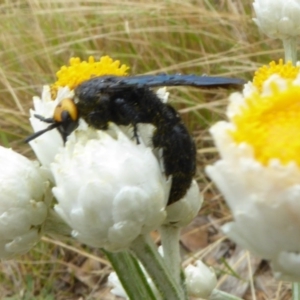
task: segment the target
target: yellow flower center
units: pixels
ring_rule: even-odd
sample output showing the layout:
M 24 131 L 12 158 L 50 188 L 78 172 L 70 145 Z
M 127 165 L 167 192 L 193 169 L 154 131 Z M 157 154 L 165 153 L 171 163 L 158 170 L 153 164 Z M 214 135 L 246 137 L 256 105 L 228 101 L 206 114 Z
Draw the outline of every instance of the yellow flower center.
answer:
M 85 81 L 97 76 L 110 75 L 118 76 L 122 76 L 126 75 L 129 68 L 128 66 L 120 64 L 120 61 L 116 60 L 117 61 L 112 60 L 109 56 L 105 56 L 101 57 L 99 61 L 95 61 L 94 57 L 90 56 L 88 61 L 81 61 L 80 58 L 71 58 L 68 66 L 62 66 L 60 70 L 56 74 L 57 80 L 51 87 L 51 91 L 52 95 L 55 95 L 59 87 L 63 87 L 68 86 L 72 90 L 80 84 Z
M 300 66 L 293 66 L 291 62 L 290 61 L 285 64 L 284 64 L 282 59 L 280 59 L 278 63 L 278 64 L 274 61 L 270 62 L 266 67 L 266 65 L 262 67 L 256 71 L 253 79 L 253 83 L 258 89 L 260 92 L 262 89 L 263 83 L 271 76 L 275 74 L 276 74 L 285 79 L 290 79 L 295 80 L 298 75 L 300 70 Z
M 268 96 L 263 96 L 258 93 L 252 94 L 249 98 L 245 99 L 245 105 L 242 109 L 240 114 L 234 116 L 232 121 L 236 129 L 229 132 L 235 142 L 240 143 L 245 142 L 253 147 L 255 158 L 263 164 L 267 165 L 270 159 L 278 159 L 282 164 L 286 164 L 292 161 L 296 162 L 300 167 L 300 86 L 293 86 L 290 79 L 287 89 L 280 91 L 274 82 L 271 86 L 272 94 Z

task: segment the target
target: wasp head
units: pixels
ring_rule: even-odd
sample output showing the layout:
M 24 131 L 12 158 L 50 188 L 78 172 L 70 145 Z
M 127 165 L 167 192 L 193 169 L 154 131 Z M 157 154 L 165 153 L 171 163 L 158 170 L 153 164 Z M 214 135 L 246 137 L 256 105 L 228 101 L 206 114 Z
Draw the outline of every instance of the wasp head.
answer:
M 72 98 L 66 98 L 61 101 L 56 107 L 52 118 L 46 118 L 37 114 L 33 115 L 38 119 L 46 123 L 51 124 L 46 128 L 36 132 L 25 139 L 27 143 L 33 140 L 43 134 L 55 128 L 57 128 L 62 137 L 64 143 L 66 142 L 67 136 L 71 134 L 77 127 L 79 118 L 77 107 Z

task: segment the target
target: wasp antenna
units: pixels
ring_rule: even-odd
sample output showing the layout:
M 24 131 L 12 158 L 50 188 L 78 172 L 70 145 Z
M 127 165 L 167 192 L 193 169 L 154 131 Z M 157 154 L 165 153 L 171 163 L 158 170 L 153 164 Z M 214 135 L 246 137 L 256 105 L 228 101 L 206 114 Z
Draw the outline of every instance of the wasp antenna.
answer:
M 59 123 L 54 123 L 52 124 L 46 128 L 42 130 L 36 132 L 28 137 L 24 140 L 27 144 L 28 143 L 41 135 L 46 132 L 58 127 L 61 124 Z

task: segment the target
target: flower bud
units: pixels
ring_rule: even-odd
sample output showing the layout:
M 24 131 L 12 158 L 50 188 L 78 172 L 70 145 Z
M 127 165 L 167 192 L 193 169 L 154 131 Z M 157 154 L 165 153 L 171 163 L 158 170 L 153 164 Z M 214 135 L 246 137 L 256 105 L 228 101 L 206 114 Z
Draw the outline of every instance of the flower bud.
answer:
M 199 297 L 206 299 L 210 296 L 213 290 L 217 284 L 217 279 L 215 274 L 212 269 L 206 266 L 201 260 L 197 260 L 195 265 L 189 265 L 184 269 L 185 276 L 185 280 L 188 293 L 190 296 Z

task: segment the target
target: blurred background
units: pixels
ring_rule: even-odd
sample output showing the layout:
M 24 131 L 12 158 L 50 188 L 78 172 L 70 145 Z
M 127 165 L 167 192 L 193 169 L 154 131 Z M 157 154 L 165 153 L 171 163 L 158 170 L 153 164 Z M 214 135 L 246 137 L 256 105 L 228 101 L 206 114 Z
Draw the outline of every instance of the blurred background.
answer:
M 281 41 L 271 40 L 259 32 L 253 21 L 252 1 L 248 0 L 131 0 L 89 1 L 67 0 L 0 0 L 0 144 L 20 152 L 30 158 L 34 158 L 34 153 L 22 140 L 32 132 L 28 119 L 33 96 L 41 94 L 42 85 L 54 83 L 56 71 L 63 65 L 68 64 L 70 57 L 77 56 L 85 61 L 92 54 L 97 60 L 103 55 L 108 55 L 130 66 L 130 74 L 176 73 L 236 77 L 250 80 L 258 67 L 283 57 Z M 229 91 L 219 90 L 202 91 L 194 88 L 170 88 L 170 103 L 178 109 L 196 141 L 198 149 L 198 164 L 197 179 L 206 200 L 199 214 L 192 224 L 183 230 L 181 241 L 185 265 L 199 258 L 214 267 L 219 279 L 218 288 L 236 295 L 244 299 L 290 299 L 290 285 L 274 281 L 268 263 L 253 257 L 228 240 L 220 231 L 221 225 L 232 218 L 222 197 L 203 172 L 204 166 L 212 163 L 218 158 L 208 130 L 213 123 L 224 118 Z M 46 236 L 32 251 L 16 260 L 0 263 L 0 298 L 5 300 L 22 299 L 34 300 L 41 299 L 51 300 L 96 299 L 111 300 L 117 298 L 110 294 L 105 281 L 111 270 L 109 264 L 97 249 L 92 249 L 68 239 L 61 241 Z M 159 236 L 153 232 L 153 237 L 159 244 Z

